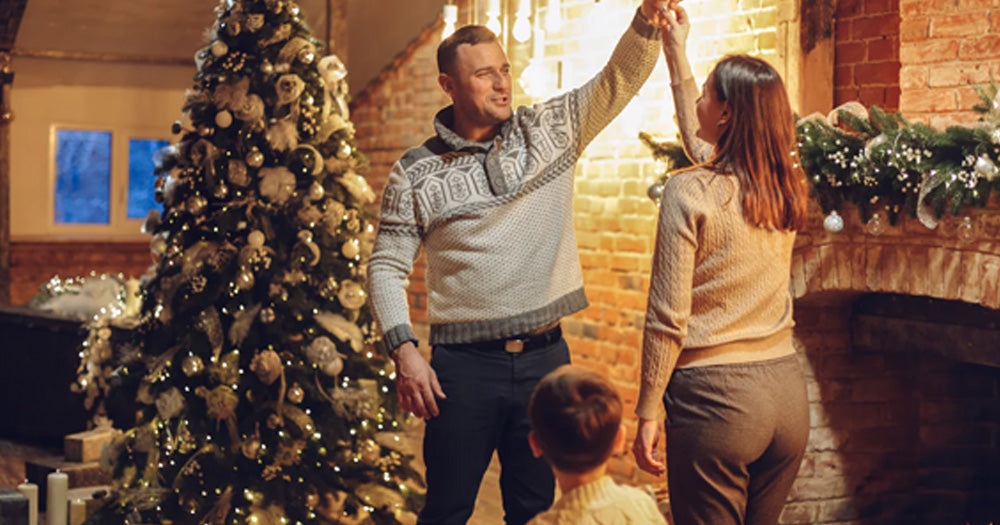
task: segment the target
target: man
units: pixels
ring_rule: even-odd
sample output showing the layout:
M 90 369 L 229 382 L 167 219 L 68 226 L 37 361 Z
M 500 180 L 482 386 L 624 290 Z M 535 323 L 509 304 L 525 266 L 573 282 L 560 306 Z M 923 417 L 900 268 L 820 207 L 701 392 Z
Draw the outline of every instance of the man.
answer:
M 588 143 L 627 105 L 651 73 L 660 54 L 659 28 L 664 0 L 644 0 L 605 68 L 585 85 L 547 101 L 512 111 L 510 64 L 492 32 L 482 26 L 466 26 L 443 41 L 438 48 L 439 84 L 454 102 L 433 120 L 437 135 L 405 154 L 393 168 L 383 194 L 380 225 L 369 267 L 369 288 L 373 309 L 396 365 L 398 398 L 403 409 L 428 420 L 424 439 L 427 497 L 419 524 L 464 524 L 472 512 L 481 479 L 495 449 L 502 465 L 501 484 L 506 523 L 521 525 L 551 505 L 554 494 L 554 475 L 543 460 L 534 457 L 528 443 L 527 403 L 538 380 L 570 359 L 558 325 L 559 318 L 586 308 L 572 219 L 573 166 Z M 428 312 L 432 358 L 429 365 L 418 352 L 409 318 L 406 292 L 407 278 L 422 245 L 427 257 Z

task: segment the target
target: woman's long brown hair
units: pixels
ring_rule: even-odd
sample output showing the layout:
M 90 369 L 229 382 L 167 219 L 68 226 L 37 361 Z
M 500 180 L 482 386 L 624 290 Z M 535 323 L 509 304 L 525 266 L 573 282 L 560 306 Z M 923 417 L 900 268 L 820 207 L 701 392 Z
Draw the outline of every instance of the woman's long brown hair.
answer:
M 808 184 L 798 162 L 796 147 L 797 140 L 793 116 L 785 87 L 778 73 L 765 61 L 745 55 L 732 55 L 721 60 L 714 68 L 706 88 L 714 89 L 718 101 L 728 103 L 730 118 L 717 143 L 710 165 L 717 170 L 733 172 L 740 182 L 743 216 L 749 224 L 762 228 L 782 230 L 800 230 L 804 224 L 808 201 Z

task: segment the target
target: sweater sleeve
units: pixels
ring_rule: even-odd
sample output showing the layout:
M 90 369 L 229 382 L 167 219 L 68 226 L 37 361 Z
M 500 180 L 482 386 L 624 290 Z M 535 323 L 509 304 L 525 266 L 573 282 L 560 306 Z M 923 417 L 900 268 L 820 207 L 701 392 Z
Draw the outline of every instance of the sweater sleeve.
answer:
M 649 293 L 643 336 L 640 390 L 635 413 L 643 419 L 656 419 L 660 415 L 659 405 L 679 356 L 687 330 L 690 315 L 694 268 L 699 239 L 698 231 L 705 215 L 699 208 L 700 180 L 690 172 L 676 175 L 667 183 L 660 206 Z
M 383 193 L 379 227 L 372 254 L 368 263 L 368 287 L 373 313 L 383 333 L 383 341 L 389 352 L 407 341 L 416 341 L 410 322 L 406 290 L 413 263 L 419 252 L 422 240 L 422 229 L 416 218 L 415 203 L 411 183 L 398 161 L 393 167 Z
M 581 153 L 591 141 L 622 111 L 638 92 L 653 71 L 659 56 L 660 44 L 660 29 L 648 23 L 637 10 L 628 29 L 619 41 L 608 62 L 598 74 L 584 85 L 568 94 L 576 99 L 572 105 L 574 116 L 580 124 L 576 152 Z

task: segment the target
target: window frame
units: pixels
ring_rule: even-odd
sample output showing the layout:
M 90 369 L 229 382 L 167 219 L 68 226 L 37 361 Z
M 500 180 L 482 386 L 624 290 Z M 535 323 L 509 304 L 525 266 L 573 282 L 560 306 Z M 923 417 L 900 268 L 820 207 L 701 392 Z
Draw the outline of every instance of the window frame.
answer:
M 72 123 L 55 121 L 49 125 L 48 152 L 48 178 L 45 211 L 50 234 L 57 237 L 72 238 L 91 238 L 98 237 L 119 240 L 141 241 L 148 240 L 149 235 L 141 232 L 141 227 L 146 219 L 128 219 L 129 159 L 129 141 L 134 140 L 162 140 L 172 144 L 175 140 L 175 136 L 163 132 L 163 126 L 120 126 Z M 109 206 L 109 220 L 107 224 L 74 224 L 57 222 L 55 214 L 55 199 L 57 188 L 57 158 L 58 134 L 60 130 L 104 132 L 111 135 Z M 161 204 L 157 209 L 162 212 Z

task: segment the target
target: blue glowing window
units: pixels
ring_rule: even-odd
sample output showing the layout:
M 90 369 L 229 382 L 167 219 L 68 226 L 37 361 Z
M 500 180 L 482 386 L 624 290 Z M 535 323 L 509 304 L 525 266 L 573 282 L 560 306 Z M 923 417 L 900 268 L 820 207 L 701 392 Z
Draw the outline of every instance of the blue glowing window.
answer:
M 129 172 L 127 213 L 129 219 L 141 219 L 145 217 L 149 210 L 160 207 L 154 199 L 154 177 L 153 173 L 155 166 L 153 159 L 154 153 L 158 150 L 169 145 L 169 141 L 157 139 L 129 139 Z
M 65 224 L 110 224 L 110 202 L 112 137 L 111 132 L 78 130 L 57 130 L 56 161 L 55 222 Z

